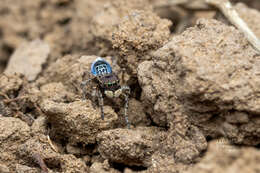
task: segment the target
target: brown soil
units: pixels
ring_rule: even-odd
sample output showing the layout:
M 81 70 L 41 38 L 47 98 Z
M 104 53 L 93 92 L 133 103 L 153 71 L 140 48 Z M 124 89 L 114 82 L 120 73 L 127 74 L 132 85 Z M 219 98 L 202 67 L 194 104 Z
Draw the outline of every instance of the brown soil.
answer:
M 223 172 L 256 173 L 260 172 L 260 55 L 250 44 L 244 35 L 214 9 L 206 10 L 193 4 L 185 6 L 169 6 L 168 1 L 142 0 L 87 1 L 81 0 L 12 0 L 14 1 L 2 0 L 0 6 L 0 80 L 0 173 L 83 173 L 87 172 L 94 173 L 160 173 Z M 112 65 L 114 73 L 118 74 L 122 85 L 129 85 L 131 89 L 129 103 L 128 116 L 131 126 L 128 130 L 124 117 L 124 99 L 120 97 L 115 99 L 104 98 L 104 120 L 101 119 L 99 106 L 91 99 L 94 83 L 87 85 L 87 100 L 82 99 L 81 81 L 92 77 L 88 73 L 83 80 L 83 72 L 89 72 L 93 61 L 101 55 Z M 256 35 L 260 38 L 260 2 L 256 0 L 234 1 L 234 7 Z

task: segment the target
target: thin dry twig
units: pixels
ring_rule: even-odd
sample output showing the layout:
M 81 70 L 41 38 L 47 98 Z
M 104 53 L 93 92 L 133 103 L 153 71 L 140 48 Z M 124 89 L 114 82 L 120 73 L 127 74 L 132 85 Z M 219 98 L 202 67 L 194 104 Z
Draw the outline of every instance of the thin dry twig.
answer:
M 168 0 L 167 4 L 168 3 L 170 5 L 174 5 L 185 4 L 193 0 Z
M 37 154 L 33 154 L 33 157 L 34 159 L 40 167 L 41 169 L 41 173 L 48 173 L 48 169 L 41 156 L 39 153 L 35 153 Z
M 253 47 L 256 50 L 260 53 L 260 41 L 254 33 L 248 26 L 244 21 L 244 20 L 240 18 L 239 14 L 237 12 L 232 6 L 232 5 L 229 0 L 168 0 L 166 6 L 167 6 L 179 5 L 188 6 L 193 3 L 197 3 L 198 5 L 202 7 L 206 5 L 210 5 L 214 6 L 219 9 L 230 22 L 232 24 L 238 28 L 245 36 L 249 42 Z
M 58 149 L 54 146 L 49 136 L 50 135 L 47 135 L 47 139 L 49 144 L 53 150 L 54 151 L 58 153 Z
M 58 149 L 57 148 L 52 142 L 49 135 L 50 134 L 50 130 L 48 127 L 47 132 L 47 140 L 49 144 L 53 151 L 57 152 L 58 154 Z
M 218 8 L 225 16 L 229 21 L 241 31 L 242 31 L 245 36 L 255 49 L 260 53 L 260 42 L 259 40 L 253 32 L 248 26 L 239 16 L 236 10 L 232 7 L 231 3 L 227 0 L 205 0 L 205 2 Z
M 206 2 L 205 4 L 205 0 L 167 0 L 169 1 L 158 3 L 160 2 L 159 0 L 157 4 L 155 4 L 156 9 L 157 8 L 161 8 L 165 7 L 178 6 L 178 5 L 186 8 L 190 10 L 212 10 Z

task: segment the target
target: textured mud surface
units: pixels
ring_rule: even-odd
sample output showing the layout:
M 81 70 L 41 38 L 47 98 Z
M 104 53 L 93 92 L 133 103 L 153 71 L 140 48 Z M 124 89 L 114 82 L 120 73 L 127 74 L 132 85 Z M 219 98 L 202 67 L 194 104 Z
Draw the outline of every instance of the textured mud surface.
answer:
M 260 173 L 259 161 L 260 157 L 260 55 L 250 44 L 244 35 L 214 9 L 203 10 L 194 4 L 186 6 L 170 6 L 167 1 L 139 0 L 92 1 L 78 0 L 36 0 L 12 1 L 2 0 L 0 6 L 0 28 L 0 173 L 83 173 L 87 172 L 94 173 L 144 173 L 239 172 Z M 92 94 L 94 83 L 90 82 L 87 86 L 87 99 L 83 99 L 80 84 L 92 76 L 87 73 L 83 79 L 83 72 L 90 72 L 91 63 L 100 55 L 111 64 L 114 72 L 118 74 L 122 84 L 130 85 L 131 93 L 129 101 L 128 118 L 131 125 L 128 130 L 124 117 L 124 98 L 104 98 L 104 121 L 100 117 L 101 112 L 97 103 L 93 102 Z M 260 38 L 260 2 L 256 0 L 234 1 L 234 7 L 256 35 Z

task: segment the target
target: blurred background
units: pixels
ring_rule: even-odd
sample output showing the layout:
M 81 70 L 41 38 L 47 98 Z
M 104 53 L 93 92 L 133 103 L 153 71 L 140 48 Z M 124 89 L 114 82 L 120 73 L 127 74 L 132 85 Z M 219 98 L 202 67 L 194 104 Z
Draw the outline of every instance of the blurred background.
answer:
M 52 62 L 63 55 L 71 53 L 80 53 L 89 55 L 93 54 L 101 56 L 112 55 L 116 53 L 111 52 L 111 45 L 110 41 L 111 37 L 110 26 L 117 24 L 118 17 L 123 16 L 128 9 L 122 9 L 118 11 L 114 8 L 109 8 L 114 6 L 119 2 L 123 7 L 124 2 L 120 0 L 111 1 L 107 0 L 24 0 L 0 0 L 0 72 L 3 72 L 8 62 L 8 60 L 14 51 L 21 43 L 33 40 L 38 38 L 47 42 L 51 48 L 51 54 L 48 63 Z M 207 17 L 211 18 L 215 15 L 215 11 L 210 8 L 198 5 L 196 2 L 183 5 L 175 6 L 175 0 L 164 0 L 160 1 L 152 0 L 148 0 L 138 1 L 134 0 L 129 2 L 133 8 L 139 9 L 152 8 L 160 17 L 168 19 L 172 21 L 171 32 L 176 33 L 183 31 L 187 27 L 192 26 L 198 17 Z M 256 9 L 260 9 L 260 5 L 259 0 L 233 0 L 232 3 L 242 2 L 248 6 Z

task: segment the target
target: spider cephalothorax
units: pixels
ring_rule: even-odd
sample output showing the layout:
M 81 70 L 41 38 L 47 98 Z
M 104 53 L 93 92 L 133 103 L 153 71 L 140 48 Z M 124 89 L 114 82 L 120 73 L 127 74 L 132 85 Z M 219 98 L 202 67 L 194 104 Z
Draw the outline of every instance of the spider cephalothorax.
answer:
M 103 102 L 103 95 L 104 95 L 110 98 L 115 98 L 120 96 L 124 96 L 125 100 L 125 114 L 124 112 L 125 119 L 128 127 L 129 129 L 130 125 L 128 121 L 127 113 L 128 107 L 128 100 L 130 93 L 130 88 L 127 86 L 120 86 L 120 82 L 118 77 L 114 72 L 113 74 L 112 69 L 109 63 L 102 58 L 99 57 L 92 63 L 91 68 L 91 74 L 93 77 L 87 80 L 82 82 L 81 85 L 83 92 L 83 97 L 86 98 L 86 90 L 85 86 L 86 86 L 88 82 L 92 80 L 97 83 L 97 87 L 94 90 L 92 96 L 96 98 L 98 98 L 98 102 L 101 109 L 101 117 L 104 121 Z

